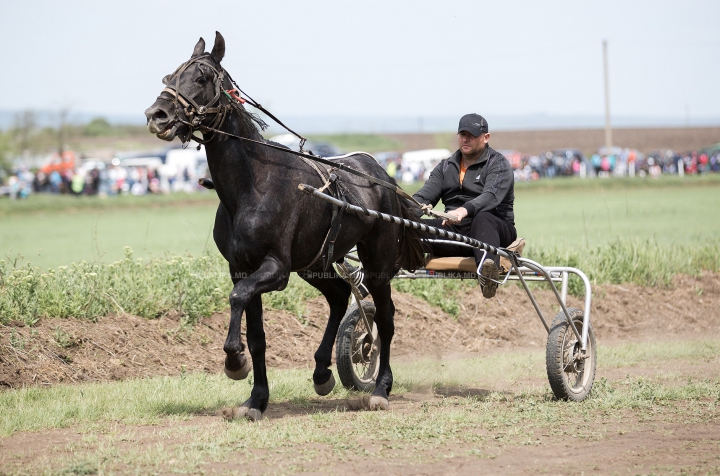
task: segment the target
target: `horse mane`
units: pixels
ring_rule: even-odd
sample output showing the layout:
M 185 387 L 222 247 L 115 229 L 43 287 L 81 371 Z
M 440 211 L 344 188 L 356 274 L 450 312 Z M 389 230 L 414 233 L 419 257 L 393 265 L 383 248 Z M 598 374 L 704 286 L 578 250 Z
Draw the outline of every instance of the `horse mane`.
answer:
M 246 110 L 243 105 L 235 101 L 228 99 L 229 103 L 237 113 L 238 118 L 241 122 L 244 128 L 254 131 L 259 134 L 270 126 L 256 113 L 252 113 Z

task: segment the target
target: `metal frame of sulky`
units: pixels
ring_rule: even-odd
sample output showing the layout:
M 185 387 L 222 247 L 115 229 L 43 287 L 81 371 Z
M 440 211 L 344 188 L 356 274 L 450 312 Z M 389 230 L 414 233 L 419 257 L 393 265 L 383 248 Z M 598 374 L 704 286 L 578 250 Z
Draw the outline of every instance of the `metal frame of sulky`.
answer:
M 324 200 L 355 214 L 371 216 L 438 236 L 455 244 L 459 244 L 501 256 L 510 261 L 512 268 L 498 284 L 503 284 L 508 280 L 520 281 L 548 333 L 550 329 L 546 319 L 527 283 L 531 281 L 547 282 L 553 291 L 570 327 L 581 344 L 583 353 L 587 350 L 587 344 L 591 305 L 591 287 L 589 279 L 581 270 L 571 267 L 544 266 L 534 261 L 520 256 L 503 248 L 497 248 L 480 241 L 461 235 L 413 221 L 372 210 L 362 208 L 334 198 L 309 185 L 301 184 L 297 187 L 305 193 Z M 574 274 L 583 281 L 585 292 L 582 334 L 577 330 L 566 306 L 569 275 Z M 394 279 L 477 279 L 477 273 L 450 271 L 434 271 L 422 269 L 413 272 L 402 270 Z M 555 282 L 561 282 L 561 292 L 557 288 Z

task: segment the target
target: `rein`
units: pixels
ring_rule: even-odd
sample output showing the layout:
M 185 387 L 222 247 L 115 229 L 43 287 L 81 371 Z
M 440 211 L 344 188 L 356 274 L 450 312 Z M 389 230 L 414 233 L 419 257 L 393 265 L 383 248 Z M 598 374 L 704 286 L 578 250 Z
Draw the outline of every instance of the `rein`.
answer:
M 203 61 L 204 57 L 198 56 L 181 65 L 175 73 L 175 87 L 168 86 L 161 92 L 166 92 L 174 97 L 175 113 L 175 121 L 189 126 L 188 143 L 191 138 L 201 144 L 206 144 L 214 138 L 214 134 L 220 134 L 240 140 L 256 144 L 288 153 L 344 171 L 363 178 L 375 184 L 380 185 L 393 191 L 398 195 L 416 204 L 425 214 L 448 220 L 454 221 L 455 217 L 445 213 L 432 210 L 432 205 L 423 204 L 418 201 L 399 186 L 339 163 L 304 152 L 303 149 L 306 139 L 289 128 L 272 114 L 241 90 L 229 74 L 222 67 L 220 72 L 210 63 Z M 301 140 L 299 152 L 282 146 L 237 135 L 220 130 L 227 114 L 228 110 L 235 107 L 240 109 L 247 102 L 264 113 Z M 196 62 L 208 67 L 214 72 L 215 97 L 205 106 L 200 106 L 191 98 L 179 92 L 179 80 L 181 75 L 189 66 Z M 333 157 L 333 159 L 340 159 L 360 154 L 376 160 L 371 154 L 364 152 L 354 152 L 349 154 Z M 236 89 L 224 90 L 222 85 L 224 77 L 224 72 Z M 193 135 L 195 129 L 203 133 L 213 133 L 211 137 L 201 139 Z M 178 103 L 183 106 L 183 111 L 190 121 L 180 118 L 178 114 Z M 216 114 L 210 125 L 203 124 L 207 114 Z M 220 99 L 223 94 L 230 100 L 230 104 L 224 105 L 220 104 Z M 247 96 L 248 100 L 239 96 L 238 91 Z M 170 78 L 166 76 L 163 80 L 164 85 Z

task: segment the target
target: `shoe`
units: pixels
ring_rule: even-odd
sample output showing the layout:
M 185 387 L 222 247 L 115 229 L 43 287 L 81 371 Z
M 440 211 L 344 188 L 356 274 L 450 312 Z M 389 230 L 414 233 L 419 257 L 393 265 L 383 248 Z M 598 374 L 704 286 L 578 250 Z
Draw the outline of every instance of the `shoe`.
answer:
M 480 276 L 478 277 L 484 298 L 493 298 L 496 294 L 498 284 L 497 281 L 499 278 L 499 271 L 493 259 L 486 259 L 483 263 L 480 270 Z

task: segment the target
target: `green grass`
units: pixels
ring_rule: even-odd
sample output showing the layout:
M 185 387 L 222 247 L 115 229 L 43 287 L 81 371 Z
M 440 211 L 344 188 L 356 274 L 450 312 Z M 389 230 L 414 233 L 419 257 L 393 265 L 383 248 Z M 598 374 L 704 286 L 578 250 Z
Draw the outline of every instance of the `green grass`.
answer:
M 694 178 L 684 181 L 671 177 L 661 181 L 593 180 L 554 180 L 551 185 L 541 183 L 516 188 L 516 224 L 519 235 L 528 239 L 528 250 L 557 246 L 572 250 L 584 251 L 616 241 L 641 241 L 651 240 L 669 248 L 677 245 L 692 247 L 715 241 L 720 234 L 720 216 L 717 205 L 720 201 L 720 177 Z
M 171 254 L 189 254 L 200 257 L 205 251 L 217 251 L 212 235 L 212 230 L 218 202 L 216 198 L 185 202 L 163 197 L 118 197 L 105 199 L 91 198 L 74 203 L 75 197 L 58 197 L 59 203 L 73 208 L 58 208 L 45 196 L 34 196 L 24 202 L 15 202 L 25 210 L 12 209 L 0 218 L 0 258 L 46 269 L 82 261 L 112 262 L 123 258 L 123 247 L 128 246 L 133 248 L 137 257 L 161 257 Z M 6 205 L 9 201 L 0 201 Z
M 97 196 L 81 196 L 42 194 L 35 194 L 24 200 L 18 200 L 0 199 L 0 218 L 16 215 L 26 215 L 36 213 L 50 214 L 59 212 L 73 214 L 98 211 L 112 211 L 126 209 L 136 210 L 141 209 L 151 209 L 156 211 L 160 208 L 179 207 L 186 207 L 192 205 L 203 205 L 216 207 L 219 202 L 217 196 L 214 191 L 202 191 L 198 193 L 178 193 L 158 195 L 145 195 L 141 196 L 125 195 L 103 197 Z
M 150 317 L 177 310 L 192 321 L 214 310 L 226 309 L 230 285 L 225 262 L 219 258 L 211 235 L 217 199 L 213 194 L 170 196 L 95 198 L 33 196 L 22 202 L 0 201 L 0 259 L 5 258 L 0 270 L 0 318 L 31 321 L 40 316 L 93 317 L 111 312 L 124 312 Z M 527 238 L 526 256 L 546 265 L 574 266 L 584 271 L 594 284 L 627 282 L 650 286 L 668 286 L 677 273 L 696 275 L 703 270 L 720 271 L 720 214 L 715 212 L 720 199 L 720 181 L 715 176 L 680 179 L 670 177 L 659 180 L 559 180 L 517 185 L 516 211 L 519 235 Z M 452 315 L 459 314 L 459 295 L 470 282 L 395 282 L 396 289 L 414 294 Z M 306 299 L 319 295 L 295 276 L 284 293 L 274 293 L 264 299 L 266 306 L 301 314 Z M 133 279 L 123 278 L 109 264 L 125 260 L 125 245 L 133 248 L 133 259 L 143 258 L 143 265 L 133 268 Z M 570 292 L 581 293 L 581 280 L 571 279 Z M 196 275 L 213 276 L 195 283 Z M 195 270 L 186 275 L 178 266 Z M 412 193 L 420 184 L 406 187 Z M 77 263 L 63 271 L 58 267 Z M 100 277 L 88 279 L 93 272 Z M 113 282 L 124 283 L 118 289 Z
M 12 267 L 4 260 L 0 260 L 0 323 L 5 324 L 16 319 L 30 326 L 42 317 L 91 319 L 110 314 L 130 314 L 147 318 L 155 318 L 173 312 L 179 312 L 187 324 L 195 323 L 199 319 L 228 308 L 228 296 L 232 286 L 224 259 L 216 252 L 195 258 L 190 256 L 175 256 L 164 259 L 151 259 L 134 258 L 132 248 L 125 247 L 125 257 L 110 264 L 81 262 L 44 271 L 30 266 Z M 294 274 L 286 291 L 266 294 L 263 300 L 265 308 L 286 310 L 297 315 L 301 314 L 308 299 L 320 295 L 317 291 Z
M 674 246 L 696 247 L 715 242 L 720 234 L 720 213 L 716 213 L 720 197 L 720 181 L 711 178 L 696 178 L 637 181 L 613 180 L 549 180 L 517 187 L 515 204 L 518 233 L 528 240 L 527 254 L 555 249 L 581 254 L 616 241 L 627 243 L 651 241 L 669 250 Z M 22 255 L 22 261 L 44 269 L 81 261 L 101 260 L 109 262 L 122 258 L 123 246 L 131 246 L 138 257 L 160 257 L 167 253 L 200 255 L 206 250 L 216 250 L 211 234 L 217 202 L 213 194 L 180 195 L 167 196 L 95 198 L 33 196 L 25 201 L 0 200 L 0 256 L 13 260 Z M 405 187 L 411 193 L 418 188 L 418 184 Z
M 460 312 L 460 296 L 463 291 L 472 286 L 478 285 L 475 281 L 456 280 L 436 280 L 424 279 L 414 280 L 400 279 L 392 282 L 393 288 L 398 291 L 408 293 L 420 298 L 426 301 L 430 304 L 441 309 L 445 312 L 454 317 L 458 316 Z
M 29 466 L 13 468 L 18 474 L 91 474 L 203 473 L 215 462 L 221 474 L 235 474 L 239 463 L 283 474 L 317 470 L 319 464 L 325 468 L 360 459 L 384 462 L 384 466 L 405 470 L 417 464 L 442 462 L 444 458 L 469 457 L 478 465 L 501 454 L 506 448 L 566 441 L 581 443 L 604 440 L 608 432 L 615 434 L 633 430 L 632 424 L 646 415 L 661 413 L 663 418 L 686 425 L 701 424 L 717 419 L 720 382 L 714 379 L 666 386 L 642 378 L 618 382 L 598 381 L 596 396 L 581 404 L 553 401 L 545 390 L 525 388 L 511 394 L 492 392 L 484 396 L 452 397 L 412 405 L 412 411 L 365 412 L 315 411 L 252 424 L 242 420 L 211 425 L 192 422 L 181 425 L 176 420 L 191 419 L 195 405 L 172 407 L 174 414 L 143 420 L 129 419 L 128 423 L 159 424 L 150 437 L 144 428 L 105 420 L 93 425 L 85 424 L 83 413 L 77 414 L 73 428 L 84 436 L 77 441 L 61 445 L 66 451 L 37 455 Z M 164 392 L 157 397 L 177 401 L 173 394 Z M 167 385 L 177 391 L 186 390 L 186 386 Z M 67 394 L 72 407 L 77 396 Z M 209 383 L 190 380 L 187 385 Z

